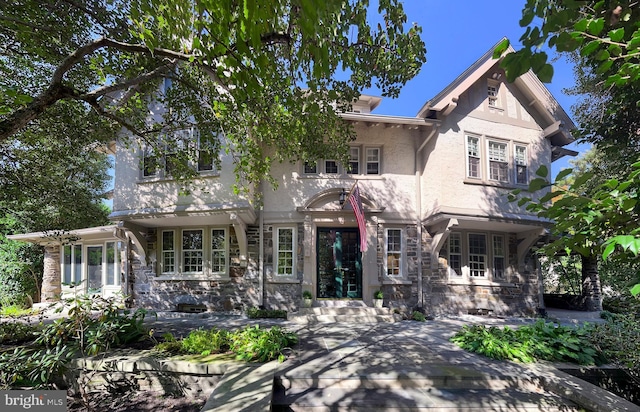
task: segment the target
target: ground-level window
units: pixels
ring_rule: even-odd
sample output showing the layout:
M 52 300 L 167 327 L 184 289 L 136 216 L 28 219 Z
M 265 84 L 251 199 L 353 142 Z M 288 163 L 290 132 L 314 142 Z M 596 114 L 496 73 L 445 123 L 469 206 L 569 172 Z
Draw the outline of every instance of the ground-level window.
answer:
M 80 285 L 80 288 L 90 294 L 101 293 L 104 286 L 119 286 L 120 282 L 120 269 L 119 254 L 122 247 L 121 242 L 113 241 L 107 241 L 102 243 L 64 245 L 62 248 L 61 272 L 62 276 L 61 280 L 63 285 Z
M 182 235 L 182 265 L 185 273 L 203 273 L 203 268 L 204 251 L 203 246 L 203 230 L 199 229 L 193 229 L 191 230 L 183 230 Z
M 274 230 L 276 251 L 275 252 L 275 274 L 278 276 L 293 276 L 295 268 L 295 229 L 292 227 L 279 227 Z
M 503 283 L 507 278 L 508 264 L 507 235 L 496 233 L 462 232 L 451 232 L 448 239 L 439 256 L 448 258 L 446 263 L 449 269 L 450 279 L 485 279 Z
M 392 277 L 402 276 L 403 272 L 402 269 L 402 252 L 403 234 L 402 229 L 388 228 L 386 231 L 385 254 L 386 254 L 386 275 Z
M 169 229 L 162 230 L 158 235 L 159 247 L 159 275 L 212 275 L 218 277 L 227 276 L 229 271 L 229 233 L 228 228 L 208 227 L 210 228 L 195 228 Z
M 226 229 L 212 229 L 211 234 L 211 271 L 215 274 L 223 274 L 227 273 L 228 251 Z

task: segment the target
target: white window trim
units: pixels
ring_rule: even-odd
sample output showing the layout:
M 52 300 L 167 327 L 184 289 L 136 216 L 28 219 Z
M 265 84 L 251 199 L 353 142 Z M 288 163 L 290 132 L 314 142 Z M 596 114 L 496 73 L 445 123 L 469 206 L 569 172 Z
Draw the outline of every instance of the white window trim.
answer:
M 76 284 L 77 290 L 81 290 L 85 293 L 89 293 L 88 284 L 88 248 L 93 247 L 102 247 L 101 265 L 103 269 L 101 275 L 101 292 L 103 295 L 106 289 L 114 290 L 121 287 L 120 271 L 121 273 L 121 261 L 120 263 L 122 243 L 119 240 L 111 239 L 100 241 L 93 241 L 86 243 L 78 243 L 67 245 L 61 245 L 60 250 L 62 258 L 60 261 L 60 276 L 61 284 L 64 279 L 65 262 L 64 261 L 64 246 L 71 246 L 71 272 L 72 282 Z M 114 252 L 114 274 L 114 284 L 107 284 L 108 277 L 107 266 L 107 245 L 113 242 Z M 80 279 L 76 279 L 74 274 L 76 265 L 75 260 L 75 247 L 79 247 L 81 251 L 80 275 Z M 68 285 L 63 285 L 63 289 L 68 289 Z
M 512 269 L 509 263 L 509 250 L 508 248 L 509 234 L 504 232 L 479 231 L 475 230 L 473 231 L 459 231 L 451 232 L 450 236 L 454 234 L 459 234 L 461 239 L 461 275 L 457 275 L 455 271 L 449 265 L 448 260 L 446 268 L 448 275 L 448 282 L 454 284 L 474 284 L 501 285 L 510 284 L 509 279 Z M 469 234 L 477 234 L 484 235 L 486 240 L 485 271 L 484 276 L 470 276 L 469 245 Z M 497 236 L 503 238 L 504 258 L 504 278 L 497 278 L 494 274 L 494 251 L 493 238 Z M 449 257 L 450 246 L 447 242 L 447 260 Z
M 506 240 L 504 235 L 500 234 L 493 233 L 490 238 L 491 240 L 491 246 L 490 251 L 491 255 L 491 268 L 490 266 L 491 277 L 493 281 L 503 281 L 506 279 L 507 275 L 508 264 L 507 259 L 507 249 Z M 500 277 L 496 274 L 496 270 L 495 259 L 500 257 L 503 259 L 504 263 L 503 275 Z M 495 252 L 495 239 L 499 238 L 502 240 L 502 244 L 503 254 L 498 256 Z
M 510 174 L 511 176 L 510 169 L 510 152 L 509 148 L 510 144 L 508 141 L 504 141 L 499 139 L 491 138 L 485 138 L 486 161 L 487 175 L 487 179 L 492 182 L 496 182 L 504 184 L 511 183 Z M 505 174 L 506 180 L 495 179 L 491 177 L 491 162 L 495 162 L 506 165 L 506 170 Z M 492 143 L 504 146 L 505 161 L 496 160 L 492 160 L 490 154 L 490 146 Z
M 227 228 L 217 227 L 211 227 L 208 231 L 210 236 L 208 244 L 209 246 L 209 257 L 207 261 L 210 263 L 210 271 L 213 276 L 223 277 L 227 277 L 229 273 L 229 234 Z M 224 231 L 224 249 L 225 263 L 223 272 L 213 270 L 213 246 L 212 242 L 214 230 L 219 231 Z
M 362 172 L 362 168 L 361 155 L 362 151 L 360 146 L 350 146 L 350 152 L 349 159 L 350 157 L 349 165 L 346 172 L 347 174 L 356 175 L 360 175 Z M 353 173 L 353 172 L 349 170 L 351 163 L 357 163 L 358 167 L 358 173 Z M 352 161 L 351 152 L 354 150 L 358 151 L 357 152 L 356 159 Z
M 173 228 L 169 230 L 161 230 L 159 240 L 157 244 L 159 245 L 160 263 L 159 262 L 160 270 L 161 275 L 172 275 L 178 272 L 179 266 L 177 260 L 179 256 L 177 253 L 176 248 L 177 245 L 176 232 Z M 173 234 L 173 249 L 166 251 L 169 252 L 173 252 L 173 263 L 174 269 L 173 271 L 169 271 L 165 269 L 164 252 L 165 254 L 164 245 L 164 233 L 169 233 L 169 232 Z
M 382 175 L 382 147 L 378 146 L 365 146 L 363 151 L 364 155 L 364 161 L 363 163 L 364 167 L 360 174 L 370 175 L 374 176 L 378 176 Z M 372 150 L 378 150 L 377 161 L 375 162 L 369 162 L 368 155 L 367 151 L 371 149 Z M 378 167 L 378 173 L 368 173 L 368 167 L 369 163 L 377 163 Z
M 164 228 L 158 231 L 156 238 L 158 262 L 157 267 L 157 272 L 158 280 L 185 279 L 202 279 L 206 280 L 213 279 L 229 279 L 230 275 L 230 231 L 228 226 L 200 226 L 198 227 L 184 227 Z M 184 272 L 184 265 L 182 243 L 183 232 L 190 230 L 203 230 L 203 272 Z M 211 245 L 211 235 L 213 230 L 221 230 L 222 228 L 225 232 L 226 262 L 226 273 L 212 272 L 211 261 L 212 254 Z M 164 272 L 162 250 L 163 245 L 162 232 L 174 231 L 174 265 L 176 269 L 174 272 Z
M 466 178 L 478 180 L 482 180 L 483 176 L 482 167 L 482 138 L 479 136 L 467 134 L 465 136 L 465 156 L 466 174 Z M 470 161 L 469 161 L 471 157 L 478 159 L 479 170 L 478 171 L 479 176 L 471 176 L 470 173 Z M 476 156 L 471 156 L 469 152 L 470 143 L 469 140 L 471 139 L 477 139 L 478 152 Z
M 297 226 L 273 226 L 273 274 L 276 279 L 288 279 L 297 277 L 297 241 Z M 278 257 L 280 252 L 279 245 L 279 230 L 292 230 L 292 274 L 279 274 L 279 261 Z
M 503 110 L 502 104 L 502 100 L 500 95 L 501 89 L 501 82 L 491 79 L 487 79 L 487 106 L 490 108 Z M 495 94 L 491 95 L 493 91 Z M 492 104 L 492 100 L 495 102 Z
M 513 154 L 513 175 L 514 183 L 518 185 L 529 185 L 529 149 L 527 145 L 518 143 L 514 143 Z M 524 148 L 524 153 L 525 155 L 524 160 L 525 164 L 523 165 L 526 169 L 525 177 L 525 181 L 521 183 L 518 180 L 518 172 L 517 168 L 520 166 L 517 162 L 517 152 L 518 148 Z
M 385 228 L 384 235 L 384 261 L 383 263 L 384 277 L 390 279 L 405 279 L 407 275 L 406 264 L 406 232 L 404 228 L 393 227 Z M 400 263 L 399 268 L 400 272 L 399 275 L 390 275 L 388 271 L 389 269 L 388 264 L 389 252 L 388 248 L 389 244 L 389 231 L 393 231 L 400 231 L 401 240 L 400 251 Z M 397 253 L 395 251 L 390 253 Z
M 173 132 L 177 136 L 182 133 L 187 132 L 185 137 L 181 140 L 183 148 L 176 146 L 176 150 L 188 150 L 192 153 L 190 153 L 188 166 L 201 176 L 218 176 L 221 172 L 217 169 L 214 160 L 215 156 L 212 157 L 212 170 L 199 170 L 200 148 L 200 131 L 195 127 L 191 127 Z M 166 146 L 157 155 L 158 159 L 158 163 L 154 174 L 145 174 L 145 160 L 147 152 L 152 155 L 157 152 L 152 146 L 146 145 L 141 145 L 139 153 L 139 160 L 141 165 L 140 176 L 140 180 L 146 181 L 163 180 L 172 180 L 173 178 L 167 169 L 167 156 L 175 151 L 169 152 Z M 167 138 L 164 134 L 162 138 Z M 159 142 L 159 146 L 163 145 Z
M 180 262 L 179 266 L 182 273 L 186 275 L 204 275 L 206 272 L 206 264 L 207 260 L 206 255 L 207 236 L 206 235 L 207 231 L 203 228 L 199 227 L 195 227 L 191 228 L 182 228 L 180 231 L 180 242 L 179 246 L 180 254 Z M 187 250 L 183 249 L 183 245 L 184 233 L 187 231 L 202 231 L 202 249 L 189 249 Z M 202 271 L 188 271 L 184 268 L 185 264 L 185 257 L 184 253 L 187 251 L 194 252 L 200 251 L 202 254 Z

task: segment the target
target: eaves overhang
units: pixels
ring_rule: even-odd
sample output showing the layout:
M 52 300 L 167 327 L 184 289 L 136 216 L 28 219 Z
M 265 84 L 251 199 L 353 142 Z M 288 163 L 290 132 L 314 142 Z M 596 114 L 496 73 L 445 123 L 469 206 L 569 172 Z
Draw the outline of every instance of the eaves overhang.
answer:
M 362 113 L 346 112 L 338 114 L 344 119 L 354 123 L 362 123 L 370 125 L 368 126 L 382 125 L 388 127 L 403 127 L 409 129 L 416 129 L 436 126 L 440 124 L 440 121 L 431 119 L 410 117 L 383 115 L 377 115 Z

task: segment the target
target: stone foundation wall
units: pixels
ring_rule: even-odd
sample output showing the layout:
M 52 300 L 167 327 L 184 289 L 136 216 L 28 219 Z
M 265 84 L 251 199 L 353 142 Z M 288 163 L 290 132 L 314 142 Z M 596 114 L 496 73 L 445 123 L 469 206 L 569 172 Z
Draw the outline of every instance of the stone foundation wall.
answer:
M 248 236 L 248 267 L 242 267 L 239 257 L 239 246 L 234 230 L 230 228 L 230 242 L 229 253 L 230 265 L 228 278 L 217 279 L 213 278 L 207 279 L 198 278 L 190 279 L 187 275 L 180 279 L 169 279 L 157 276 L 154 263 L 156 251 L 149 251 L 149 264 L 141 261 L 138 253 L 132 253 L 132 263 L 130 281 L 130 289 L 133 295 L 132 304 L 137 307 L 166 311 L 176 311 L 179 304 L 205 305 L 208 311 L 225 312 L 243 312 L 250 307 L 258 306 L 260 301 L 259 288 L 259 273 L 257 265 L 257 238 L 255 234 L 256 228 L 250 228 Z M 150 234 L 150 238 L 154 238 L 155 234 Z
M 450 281 L 447 267 L 440 260 L 437 267 L 429 271 L 425 276 L 424 286 L 427 312 L 434 315 L 461 314 L 472 313 L 479 310 L 489 310 L 498 315 L 536 315 L 540 306 L 538 285 L 537 262 L 534 256 L 530 254 L 526 256 L 523 264 L 518 268 L 517 243 L 516 235 L 512 233 L 509 237 L 509 253 L 508 260 L 511 270 L 503 283 L 493 282 L 484 279 L 478 280 L 476 284 Z

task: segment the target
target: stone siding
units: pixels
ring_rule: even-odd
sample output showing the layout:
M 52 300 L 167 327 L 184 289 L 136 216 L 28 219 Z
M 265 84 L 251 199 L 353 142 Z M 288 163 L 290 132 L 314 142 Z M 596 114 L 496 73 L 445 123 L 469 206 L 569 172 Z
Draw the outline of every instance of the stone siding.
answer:
M 130 287 L 133 293 L 133 305 L 155 310 L 176 311 L 179 304 L 205 305 L 208 311 L 221 312 L 244 312 L 247 308 L 259 305 L 259 279 L 256 253 L 258 240 L 255 228 L 248 228 L 248 263 L 246 268 L 241 265 L 239 254 L 240 250 L 234 229 L 229 227 L 229 256 L 230 262 L 228 278 L 194 279 L 190 280 L 187 275 L 180 279 L 164 279 L 156 275 L 154 261 L 156 251 L 149 251 L 150 263 L 141 262 L 137 253 L 132 253 L 131 283 Z M 155 233 L 149 232 L 149 239 L 155 239 Z
M 61 285 L 61 275 L 60 268 L 61 264 L 60 257 L 61 247 L 57 245 L 53 246 L 46 246 L 44 250 L 44 260 L 43 277 L 41 291 L 41 302 L 54 302 L 60 300 L 62 292 Z

